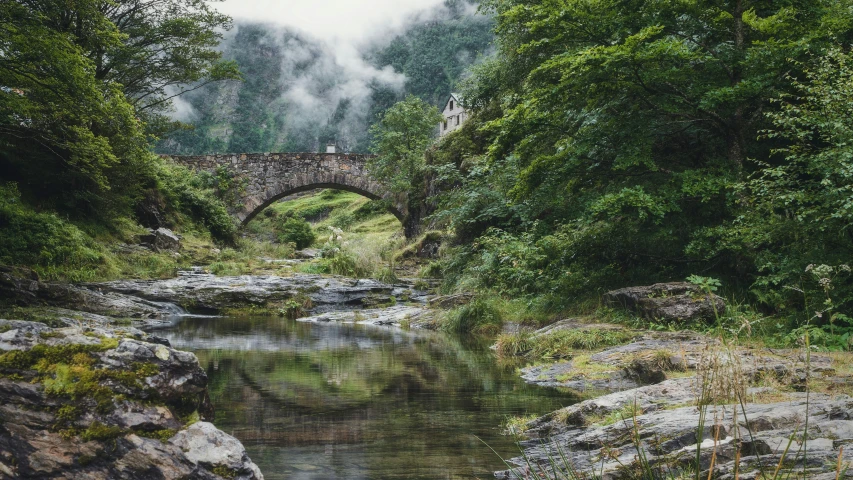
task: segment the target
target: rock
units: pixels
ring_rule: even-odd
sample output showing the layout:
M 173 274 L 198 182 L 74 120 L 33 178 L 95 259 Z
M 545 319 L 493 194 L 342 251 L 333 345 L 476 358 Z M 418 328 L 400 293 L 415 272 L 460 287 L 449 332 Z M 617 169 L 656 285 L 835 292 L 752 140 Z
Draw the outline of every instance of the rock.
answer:
M 474 295 L 470 293 L 464 293 L 458 294 L 444 296 L 440 296 L 430 299 L 428 305 L 432 308 L 447 310 L 468 304 L 473 299 Z
M 649 286 L 625 288 L 608 292 L 603 297 L 604 303 L 609 306 L 625 308 L 635 312 L 646 318 L 670 321 L 714 320 L 717 314 L 722 314 L 726 307 L 725 301 L 719 296 L 701 291 L 698 286 L 688 283 L 660 283 Z
M 135 214 L 140 224 L 151 229 L 158 229 L 166 225 L 161 212 L 166 204 L 158 192 L 151 190 L 137 204 Z
M 256 306 L 281 307 L 287 301 L 293 299 L 302 300 L 309 299 L 310 307 L 306 309 L 314 314 L 343 310 L 350 310 L 394 303 L 405 300 L 416 301 L 424 297 L 409 290 L 367 279 L 355 280 L 317 275 L 297 274 L 290 277 L 258 276 L 219 277 L 212 275 L 192 274 L 172 279 L 151 281 L 129 280 L 84 285 L 89 289 L 97 289 L 119 295 L 145 299 L 156 304 L 167 302 L 176 303 L 191 311 L 198 313 L 217 313 L 224 309 Z
M 831 357 L 813 353 L 807 360 L 800 351 L 727 345 L 724 341 L 692 332 L 656 332 L 644 334 L 628 344 L 611 347 L 588 356 L 578 371 L 571 361 L 529 367 L 521 371 L 524 379 L 531 383 L 590 391 L 617 390 L 561 409 L 527 423 L 526 435 L 530 440 L 522 442 L 525 457 L 511 460 L 516 470 L 496 473 L 497 478 L 528 478 L 527 465 L 544 465 L 546 471 L 536 478 L 555 478 L 549 458 L 566 458 L 579 477 L 619 480 L 633 477 L 624 472 L 639 471 L 638 458 L 647 458 L 651 465 L 664 465 L 667 470 L 658 473 L 661 478 L 678 478 L 697 456 L 696 433 L 700 422 L 698 400 L 706 402 L 705 428 L 700 453 L 703 479 L 707 476 L 716 441 L 715 472 L 712 478 L 734 480 L 734 464 L 738 451 L 741 458 L 738 479 L 760 479 L 759 461 L 776 468 L 792 435 L 802 438 L 808 410 L 808 443 L 802 446 L 808 453 L 807 478 L 819 478 L 833 472 L 840 449 L 853 442 L 853 399 L 847 396 L 792 391 L 804 388 L 806 379 L 831 385 L 836 376 Z M 803 458 L 792 454 L 785 463 L 803 469 Z M 582 328 L 568 320 L 553 328 Z M 845 450 L 842 460 L 849 463 L 853 456 Z M 799 451 L 800 445 L 795 442 L 788 453 Z M 783 392 L 767 385 L 785 385 Z M 731 404 L 737 396 L 744 404 Z
M 234 474 L 234 478 L 247 479 L 257 478 L 262 479 L 263 477 L 257 466 L 250 460 L 241 443 L 235 438 L 217 429 L 213 424 L 205 422 L 199 422 L 180 432 L 170 439 L 169 442 L 181 449 L 189 460 L 211 470 L 217 467 L 223 467 Z
M 534 426 L 541 440 L 522 442 L 526 457 L 509 460 L 514 470 L 496 472 L 496 478 L 514 479 L 529 478 L 528 465 L 539 465 L 544 471 L 538 478 L 556 478 L 549 458 L 561 459 L 557 463 L 564 468 L 566 462 L 580 475 L 595 472 L 595 477 L 613 480 L 625 478 L 624 471 L 638 468 L 638 450 L 649 464 L 663 466 L 662 477 L 674 477 L 691 468 L 696 456 L 696 434 L 700 419 L 700 410 L 694 406 L 664 409 L 660 407 L 690 401 L 696 398 L 684 378 L 666 383 L 605 396 L 569 407 L 543 423 L 561 424 L 559 428 L 543 429 L 541 424 Z M 853 409 L 853 400 L 849 397 L 834 398 L 813 393 L 807 401 L 805 394 L 793 394 L 789 401 L 764 404 L 746 404 L 745 409 L 737 405 L 707 406 L 706 423 L 702 436 L 700 462 L 706 473 L 715 456 L 715 478 L 732 479 L 736 460 L 739 452 L 739 479 L 754 479 L 761 475 L 759 462 L 772 471 L 785 453 L 791 434 L 801 436 L 808 410 L 808 436 L 806 468 L 811 479 L 835 471 L 839 454 L 839 444 L 833 440 L 853 428 L 831 418 L 831 411 Z M 589 419 L 616 412 L 627 412 L 626 407 L 635 406 L 636 414 L 626 413 L 609 425 L 588 424 Z M 803 467 L 803 457 L 795 455 L 801 446 L 795 441 L 786 460 L 800 472 Z M 843 451 L 841 460 L 846 463 L 853 460 L 851 452 Z M 634 428 L 639 428 L 639 439 L 632 435 Z
M 207 377 L 193 354 L 123 336 L 127 332 L 135 336 L 135 329 L 118 330 L 77 327 L 54 329 L 40 323 L 0 320 L 0 418 L 0 478 L 99 479 L 231 479 L 254 480 L 264 478 L 239 441 L 204 422 L 184 425 L 193 410 L 202 418 L 213 418 L 207 392 Z M 60 377 L 70 371 L 77 383 Z M 40 358 L 58 363 L 38 363 L 39 373 L 34 370 Z
M 398 326 L 403 322 L 408 322 L 410 326 L 416 326 L 432 317 L 432 312 L 427 308 L 416 306 L 394 306 L 386 308 L 336 312 L 331 312 L 297 319 L 301 322 L 324 323 L 329 322 L 366 324 L 373 325 Z
M 69 284 L 47 283 L 39 281 L 33 272 L 26 270 L 0 267 L 0 297 L 10 303 L 26 306 L 50 306 L 59 307 L 70 315 L 65 319 L 73 324 L 72 311 L 84 312 L 94 316 L 76 320 L 103 323 L 106 316 L 125 318 L 157 318 L 166 317 L 176 314 L 175 306 L 143 299 L 114 292 L 105 292 L 97 287 L 91 288 Z
M 294 257 L 298 259 L 308 259 L 308 260 L 312 259 L 319 258 L 321 254 L 319 250 L 315 249 L 308 248 L 294 252 Z
M 31 270 L 16 267 L 0 266 L 0 299 L 9 300 L 16 304 L 25 306 L 39 304 L 38 292 L 40 284 L 37 274 Z
M 175 251 L 180 250 L 181 245 L 181 241 L 180 237 L 170 230 L 162 227 L 155 230 L 149 230 L 148 234 L 140 236 L 140 242 L 153 250 L 158 252 L 165 251 Z

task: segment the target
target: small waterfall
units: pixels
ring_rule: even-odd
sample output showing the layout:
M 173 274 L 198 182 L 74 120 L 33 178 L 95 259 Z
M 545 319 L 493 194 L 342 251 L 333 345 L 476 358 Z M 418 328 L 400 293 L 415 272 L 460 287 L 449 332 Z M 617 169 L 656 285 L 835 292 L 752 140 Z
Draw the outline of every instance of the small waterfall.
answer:
M 155 302 L 151 301 L 150 303 L 155 306 L 159 308 L 164 314 L 164 316 L 170 317 L 175 316 L 175 317 L 182 316 L 188 316 L 189 314 L 187 311 L 178 305 L 172 303 L 166 302 Z

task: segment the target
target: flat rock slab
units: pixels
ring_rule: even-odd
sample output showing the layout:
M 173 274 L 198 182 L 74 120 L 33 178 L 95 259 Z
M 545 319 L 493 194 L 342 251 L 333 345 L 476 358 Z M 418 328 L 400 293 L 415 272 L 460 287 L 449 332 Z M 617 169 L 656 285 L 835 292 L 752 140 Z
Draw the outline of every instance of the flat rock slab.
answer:
M 376 325 L 399 326 L 406 321 L 410 325 L 425 321 L 434 314 L 431 310 L 420 306 L 395 306 L 378 309 L 369 309 L 354 311 L 331 312 L 297 319 L 301 322 L 320 323 L 327 323 L 331 322 Z
M 702 412 L 695 405 L 677 407 L 695 401 L 698 392 L 688 379 L 679 379 L 608 395 L 574 405 L 531 423 L 529 434 L 536 439 L 522 442 L 526 456 L 509 460 L 514 469 L 495 473 L 497 478 L 512 479 L 530 478 L 529 465 L 541 465 L 540 478 L 565 478 L 555 476 L 550 458 L 567 458 L 557 464 L 569 463 L 577 472 L 611 480 L 633 478 L 625 475 L 625 466 L 636 465 L 639 449 L 652 465 L 665 465 L 664 469 L 677 477 L 680 469 L 689 469 L 696 457 L 696 436 Z M 796 452 L 802 448 L 809 453 L 806 467 L 810 478 L 834 473 L 840 447 L 853 441 L 853 401 L 850 397 L 813 394 L 807 399 L 805 394 L 792 393 L 786 401 L 763 404 L 747 404 L 745 409 L 733 404 L 711 405 L 704 408 L 705 423 L 700 453 L 702 468 L 709 469 L 711 456 L 715 456 L 715 478 L 732 479 L 738 450 L 741 480 L 758 478 L 762 469 L 772 472 L 787 448 L 791 435 L 802 431 L 808 411 L 809 439 L 805 446 L 794 441 L 789 450 L 789 460 L 802 468 L 802 458 L 795 462 Z M 853 453 L 845 450 L 842 454 L 842 463 L 853 461 Z M 615 418 L 606 425 L 595 424 L 608 414 Z M 640 432 L 639 441 L 631 434 L 636 427 Z M 853 478 L 851 471 L 841 478 Z M 637 413 L 626 413 L 630 408 Z
M 224 309 L 251 306 L 262 306 L 291 299 L 310 298 L 312 305 L 310 311 L 315 314 L 341 310 L 367 308 L 393 302 L 392 297 L 398 301 L 423 301 L 427 293 L 414 290 L 404 285 L 390 285 L 368 279 L 356 280 L 318 275 L 298 274 L 290 277 L 262 276 L 219 277 L 212 275 L 194 275 L 165 280 L 146 281 L 128 280 L 86 285 L 87 288 L 140 298 L 156 302 L 172 302 L 194 312 L 218 312 Z

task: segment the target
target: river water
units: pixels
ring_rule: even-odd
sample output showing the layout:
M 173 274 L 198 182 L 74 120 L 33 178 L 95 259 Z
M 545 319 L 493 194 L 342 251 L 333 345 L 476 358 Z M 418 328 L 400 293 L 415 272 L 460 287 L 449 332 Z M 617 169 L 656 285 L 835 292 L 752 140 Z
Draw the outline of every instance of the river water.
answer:
M 278 318 L 224 317 L 220 318 L 186 318 L 163 333 L 176 348 L 195 352 L 208 374 L 211 399 L 216 409 L 216 426 L 240 439 L 267 479 L 329 480 L 334 479 L 457 479 L 492 478 L 493 471 L 505 468 L 486 443 L 506 458 L 519 454 L 513 438 L 500 435 L 500 426 L 509 416 L 547 413 L 577 400 L 569 394 L 523 383 L 512 366 L 499 366 L 484 339 L 460 338 L 435 332 L 405 331 L 396 328 L 345 324 L 312 324 Z

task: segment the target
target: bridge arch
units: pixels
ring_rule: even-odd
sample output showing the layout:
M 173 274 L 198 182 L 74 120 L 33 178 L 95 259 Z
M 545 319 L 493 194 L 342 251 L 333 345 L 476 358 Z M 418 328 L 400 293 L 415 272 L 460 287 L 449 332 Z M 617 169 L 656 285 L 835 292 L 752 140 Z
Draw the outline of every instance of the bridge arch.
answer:
M 231 215 L 239 225 L 244 226 L 271 204 L 289 195 L 320 188 L 331 188 L 353 192 L 375 200 L 384 200 L 388 203 L 390 212 L 402 222 L 407 235 L 416 230 L 410 223 L 407 198 L 403 195 L 395 195 L 383 185 L 372 178 L 367 171 L 367 163 L 371 156 L 358 154 L 279 153 L 258 154 L 222 154 L 199 156 L 169 156 L 173 161 L 196 171 L 206 171 L 219 175 L 224 172 L 230 177 L 232 185 L 227 195 Z

